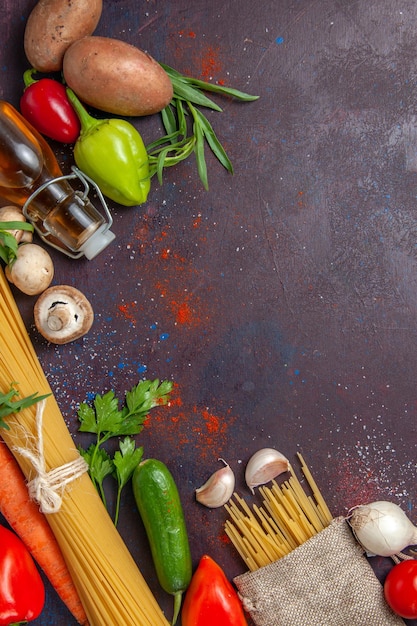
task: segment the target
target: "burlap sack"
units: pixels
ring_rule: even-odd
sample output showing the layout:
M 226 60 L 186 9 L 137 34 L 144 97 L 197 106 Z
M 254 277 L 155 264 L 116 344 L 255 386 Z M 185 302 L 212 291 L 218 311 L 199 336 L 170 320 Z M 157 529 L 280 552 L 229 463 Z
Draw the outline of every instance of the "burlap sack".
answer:
M 257 626 L 404 626 L 404 622 L 390 610 L 383 597 L 383 589 L 344 518 L 337 518 L 328 527 L 286 556 L 273 563 L 258 570 L 238 576 L 234 580 L 244 605 Z

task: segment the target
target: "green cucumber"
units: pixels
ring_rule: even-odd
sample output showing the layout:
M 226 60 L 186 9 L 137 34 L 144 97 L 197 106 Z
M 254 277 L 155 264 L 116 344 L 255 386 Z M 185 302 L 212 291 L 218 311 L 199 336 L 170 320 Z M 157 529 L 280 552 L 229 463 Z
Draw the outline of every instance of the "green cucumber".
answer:
M 183 593 L 187 588 L 190 582 L 192 574 L 192 561 L 184 515 L 177 487 L 173 477 L 166 465 L 157 459 L 146 459 L 137 466 L 132 477 L 133 492 L 137 507 L 143 522 L 150 546 L 157 577 L 162 588 L 168 593 L 174 596 L 174 612 L 172 624 L 176 623 L 180 611 Z

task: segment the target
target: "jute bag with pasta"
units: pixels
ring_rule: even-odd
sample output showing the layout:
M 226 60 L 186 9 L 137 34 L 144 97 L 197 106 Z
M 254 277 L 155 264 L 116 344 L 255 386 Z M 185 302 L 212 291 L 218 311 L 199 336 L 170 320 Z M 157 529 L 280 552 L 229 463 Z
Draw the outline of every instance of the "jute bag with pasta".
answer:
M 270 564 L 255 571 L 244 574 L 234 579 L 243 603 L 257 626 L 404 626 L 404 622 L 390 610 L 384 599 L 382 586 L 376 577 L 361 548 L 354 538 L 344 518 L 335 518 L 329 526 L 285 556 Z

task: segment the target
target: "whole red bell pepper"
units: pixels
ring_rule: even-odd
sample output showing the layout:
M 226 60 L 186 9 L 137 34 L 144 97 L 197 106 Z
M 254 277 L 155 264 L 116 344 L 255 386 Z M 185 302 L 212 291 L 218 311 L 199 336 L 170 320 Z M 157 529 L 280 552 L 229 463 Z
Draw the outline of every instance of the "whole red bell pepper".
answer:
M 243 608 L 237 593 L 220 566 L 208 555 L 203 555 L 187 590 L 183 604 L 181 617 L 183 626 L 247 626 Z
M 75 143 L 80 133 L 80 121 L 67 96 L 66 89 L 64 85 L 56 80 L 49 78 L 42 78 L 36 81 L 33 77 L 35 70 L 31 69 L 25 72 L 23 76 L 25 85 L 25 89 L 20 99 L 20 109 L 23 116 L 42 134 L 61 143 Z
M 41 577 L 27 548 L 15 533 L 0 525 L 0 626 L 7 626 L 13 623 L 34 620 L 39 616 L 44 606 L 45 598 L 45 588 Z

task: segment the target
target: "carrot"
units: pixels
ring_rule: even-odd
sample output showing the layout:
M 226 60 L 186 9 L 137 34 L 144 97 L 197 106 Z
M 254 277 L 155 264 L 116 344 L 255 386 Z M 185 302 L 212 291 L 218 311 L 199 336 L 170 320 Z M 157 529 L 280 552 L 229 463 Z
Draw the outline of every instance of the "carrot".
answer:
M 57 542 L 45 516 L 39 510 L 35 502 L 30 499 L 24 476 L 17 462 L 4 441 L 0 439 L 0 511 L 11 527 L 22 540 L 47 577 L 58 594 L 79 624 L 88 625 L 87 617 Z

